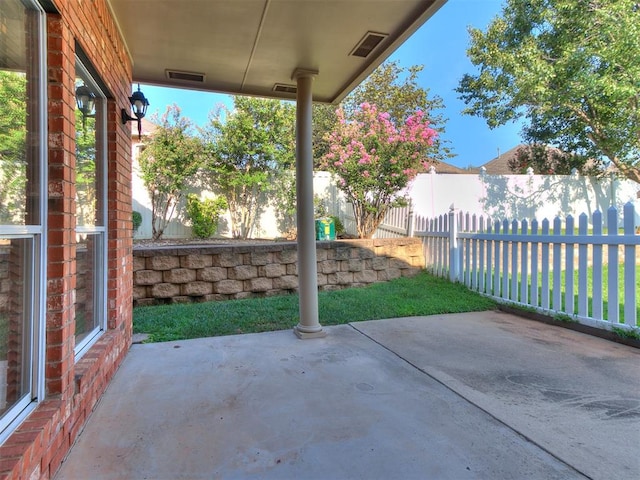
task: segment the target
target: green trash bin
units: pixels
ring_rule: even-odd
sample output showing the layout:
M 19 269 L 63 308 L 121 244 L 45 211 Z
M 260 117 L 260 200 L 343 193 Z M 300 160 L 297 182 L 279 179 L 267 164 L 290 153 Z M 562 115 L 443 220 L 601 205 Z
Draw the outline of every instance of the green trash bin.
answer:
M 336 239 L 335 228 L 335 224 L 334 219 L 329 217 L 318 219 L 316 221 L 316 240 L 323 241 L 334 240 Z

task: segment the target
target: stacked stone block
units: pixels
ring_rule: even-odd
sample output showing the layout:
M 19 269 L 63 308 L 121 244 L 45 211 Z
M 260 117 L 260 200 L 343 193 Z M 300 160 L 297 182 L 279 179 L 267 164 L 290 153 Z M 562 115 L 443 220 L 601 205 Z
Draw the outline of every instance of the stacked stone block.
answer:
M 276 242 L 251 245 L 192 245 L 165 247 L 135 247 L 134 252 L 134 304 L 139 306 L 166 303 L 180 303 L 196 301 L 213 301 L 288 294 L 298 290 L 297 257 L 297 244 L 292 242 Z M 317 243 L 317 260 L 318 286 L 320 290 L 334 290 L 391 280 L 399 277 L 416 275 L 425 265 L 421 242 L 415 238 L 335 241 Z

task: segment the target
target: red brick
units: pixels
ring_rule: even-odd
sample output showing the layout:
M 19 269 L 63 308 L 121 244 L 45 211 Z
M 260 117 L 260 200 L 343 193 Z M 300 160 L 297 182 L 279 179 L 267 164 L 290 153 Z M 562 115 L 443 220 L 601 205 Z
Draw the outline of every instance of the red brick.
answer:
M 21 464 L 22 456 L 16 456 L 14 457 L 0 458 L 0 471 L 12 471 Z
M 130 94 L 131 66 L 123 44 L 104 0 L 78 3 L 53 0 L 63 14 L 47 14 L 47 79 L 48 104 L 49 214 L 48 263 L 46 275 L 48 288 L 47 337 L 47 358 L 57 360 L 46 365 L 47 395 L 59 395 L 58 399 L 46 400 L 0 448 L 0 473 L 6 477 L 53 476 L 85 420 L 87 409 L 94 405 L 125 355 L 131 333 L 132 273 L 130 220 L 131 202 L 130 144 L 129 129 L 119 124 L 118 114 L 122 101 Z M 104 334 L 109 340 L 101 343 L 94 361 L 86 368 L 82 395 L 72 396 L 74 368 L 72 357 L 73 335 L 71 292 L 75 284 L 74 184 L 75 143 L 73 129 L 75 123 L 73 94 L 75 70 L 75 40 L 82 45 L 93 66 L 114 97 L 108 101 L 108 195 L 109 215 L 106 220 L 109 238 L 118 240 L 109 243 L 108 316 L 112 327 L 118 325 L 123 331 Z M 67 419 L 73 410 L 73 421 Z
M 31 442 L 25 443 L 17 443 L 13 442 L 8 445 L 4 445 L 0 447 L 0 458 L 4 459 L 5 458 L 18 457 L 27 456 L 31 449 L 32 444 Z
M 36 431 L 22 431 L 18 430 L 18 431 L 12 434 L 10 440 L 10 444 L 8 441 L 7 445 L 21 443 L 32 443 L 36 441 L 40 436 L 42 432 Z

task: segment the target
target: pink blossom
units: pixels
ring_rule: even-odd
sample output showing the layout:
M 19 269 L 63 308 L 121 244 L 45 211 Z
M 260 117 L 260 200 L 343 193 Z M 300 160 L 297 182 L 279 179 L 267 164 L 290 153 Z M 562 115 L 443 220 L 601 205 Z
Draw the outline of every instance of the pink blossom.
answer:
M 365 152 L 364 153 L 363 151 L 362 156 L 358 162 L 361 165 L 370 164 L 371 162 L 371 156 Z
M 328 136 L 330 145 L 329 152 L 322 160 L 327 168 L 337 173 L 344 172 L 345 177 L 339 181 L 339 186 L 354 204 L 358 203 L 365 208 L 378 208 L 368 204 L 369 199 L 384 191 L 391 194 L 404 188 L 416 175 L 419 168 L 428 168 L 428 162 L 425 157 L 437 134 L 429 125 L 428 117 L 423 111 L 417 111 L 408 117 L 404 123 L 396 126 L 392 121 L 389 112 L 378 111 L 376 105 L 365 102 L 348 118 L 340 107 L 336 112 L 338 123 L 334 132 Z

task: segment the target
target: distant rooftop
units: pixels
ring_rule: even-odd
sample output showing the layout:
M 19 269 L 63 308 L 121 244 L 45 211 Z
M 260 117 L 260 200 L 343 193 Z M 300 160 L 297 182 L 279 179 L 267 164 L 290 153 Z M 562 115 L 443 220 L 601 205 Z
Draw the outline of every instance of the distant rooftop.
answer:
M 435 170 L 435 174 L 477 174 L 480 170 L 477 168 L 473 168 L 465 169 L 449 164 L 445 162 L 439 162 L 426 167 L 426 171 L 429 172 L 432 166 Z
M 510 175 L 515 173 L 509 168 L 509 161 L 515 159 L 519 149 L 527 146 L 523 144 L 520 144 L 505 152 L 500 154 L 496 157 L 483 165 L 479 168 L 485 167 L 486 173 L 490 175 Z

